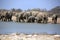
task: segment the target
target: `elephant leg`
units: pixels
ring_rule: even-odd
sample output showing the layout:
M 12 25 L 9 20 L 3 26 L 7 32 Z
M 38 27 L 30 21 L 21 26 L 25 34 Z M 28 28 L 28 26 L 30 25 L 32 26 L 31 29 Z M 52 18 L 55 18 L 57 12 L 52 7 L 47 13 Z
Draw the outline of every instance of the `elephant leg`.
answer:
M 29 23 L 32 21 L 28 20 L 28 24 Z
M 3 22 L 3 17 L 2 20 Z
M 3 21 L 3 17 L 1 17 L 1 21 Z
M 19 18 L 17 18 L 17 22 L 19 22 Z
M 36 21 L 39 23 L 41 23 L 41 20 Z
M 9 21 L 11 21 L 11 17 L 9 17 Z
M 39 23 L 41 23 L 41 20 L 39 20 Z
M 4 21 L 4 18 L 2 18 L 2 21 Z
M 7 22 L 7 17 L 6 20 Z
M 23 22 L 25 22 L 24 19 L 23 20 L 22 18 Z
M 19 22 L 21 22 L 20 18 L 19 17 Z
M 1 21 L 1 17 L 0 19 Z
M 54 19 L 52 20 L 55 25 L 56 21 L 56 20 Z
M 44 23 L 47 23 L 46 19 L 45 21 L 44 19 Z
M 4 18 L 1 20 L 4 21 Z
M 23 21 L 20 17 L 19 20 L 19 22 L 22 22 Z
M 47 24 L 47 19 L 46 22 Z
M 39 20 L 37 20 L 37 23 L 39 23 Z
M 27 22 L 30 23 L 30 19 L 28 19 Z
M 39 23 L 39 20 L 37 20 L 37 23 Z
M 54 24 L 58 23 L 57 22 L 57 20 L 54 20 Z
M 52 23 L 54 23 L 54 19 L 52 17 Z
M 7 20 L 10 21 L 10 18 Z
M 10 21 L 12 21 L 10 17 L 9 20 Z
M 9 21 L 9 18 L 7 18 L 7 21 Z
M 33 18 L 32 20 L 33 24 L 35 22 L 35 18 Z
M 34 20 L 31 21 L 34 23 Z
M 5 18 L 3 18 L 3 21 L 5 21 Z
M 46 23 L 46 18 L 44 16 L 43 23 Z
M 45 22 L 44 18 L 43 20 L 43 24 Z

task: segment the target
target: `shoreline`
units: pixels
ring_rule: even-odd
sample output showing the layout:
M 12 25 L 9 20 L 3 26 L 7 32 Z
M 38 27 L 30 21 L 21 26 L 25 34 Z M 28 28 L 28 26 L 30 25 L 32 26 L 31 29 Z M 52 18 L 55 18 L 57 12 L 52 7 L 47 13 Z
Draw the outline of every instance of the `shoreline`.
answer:
M 42 35 L 38 34 L 40 35 L 34 34 L 32 35 L 30 34 L 31 35 L 27 34 L 20 33 L 22 34 L 11 33 L 13 34 L 5 35 L 0 35 L 0 40 L 60 40 L 60 35 L 48 35 L 44 34 L 46 35 L 40 34 Z

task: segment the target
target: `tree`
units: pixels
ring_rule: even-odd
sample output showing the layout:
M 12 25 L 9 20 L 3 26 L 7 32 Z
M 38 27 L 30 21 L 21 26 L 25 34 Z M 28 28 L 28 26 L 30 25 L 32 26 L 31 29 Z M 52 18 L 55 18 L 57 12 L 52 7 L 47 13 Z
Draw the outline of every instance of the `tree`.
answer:
M 22 12 L 22 9 L 16 9 L 17 12 Z
M 38 8 L 35 8 L 30 10 L 34 11 L 40 11 L 40 9 Z
M 13 8 L 12 10 L 11 8 L 11 11 L 20 12 L 22 12 L 22 9 L 17 9 Z
M 14 8 L 12 9 L 11 10 L 11 11 L 15 11 L 15 8 Z
M 51 12 L 57 14 L 55 13 L 59 13 L 60 15 L 60 6 L 57 6 L 55 7 L 50 10 Z

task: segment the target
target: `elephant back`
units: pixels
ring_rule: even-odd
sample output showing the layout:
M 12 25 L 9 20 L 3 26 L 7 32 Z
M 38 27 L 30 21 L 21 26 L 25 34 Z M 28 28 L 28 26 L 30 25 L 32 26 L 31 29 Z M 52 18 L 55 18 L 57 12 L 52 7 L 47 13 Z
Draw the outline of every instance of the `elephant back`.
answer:
M 35 18 L 38 14 L 38 12 L 33 11 L 32 14 L 32 16 L 35 16 Z

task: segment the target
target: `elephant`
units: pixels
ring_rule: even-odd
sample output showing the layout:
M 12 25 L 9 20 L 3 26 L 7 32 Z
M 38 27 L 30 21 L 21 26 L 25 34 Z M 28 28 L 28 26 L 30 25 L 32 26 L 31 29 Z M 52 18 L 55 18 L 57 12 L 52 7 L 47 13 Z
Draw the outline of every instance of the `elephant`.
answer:
M 24 23 L 23 14 L 25 13 L 22 13 L 19 17 L 19 22 L 21 22 L 21 19 Z
M 55 25 L 57 22 L 58 15 L 57 17 L 57 15 L 53 15 L 52 20 L 52 21 Z
M 0 20 L 1 18 L 1 13 L 0 15 Z
M 42 17 L 35 17 L 35 19 L 37 23 L 41 23 L 42 21 Z
M 37 23 L 42 23 L 43 19 L 43 14 L 39 13 L 35 16 L 35 18 Z
M 6 12 L 5 19 L 5 21 L 12 21 L 12 13 L 10 13 Z
M 2 15 L 0 15 L 0 20 L 5 21 L 5 15 L 0 14 Z
M 24 22 L 24 16 L 23 18 L 24 12 L 19 12 L 21 13 L 14 13 L 13 18 L 12 16 L 12 20 L 15 20 L 17 22 Z
M 33 17 L 32 12 L 20 12 L 22 13 L 18 13 L 16 16 L 17 18 L 17 22 L 21 22 L 22 19 L 22 22 L 27 22 L 28 18 L 29 20 L 32 15 Z M 34 18 L 36 16 L 35 14 Z
M 25 14 L 22 12 L 20 13 L 19 13 L 15 15 L 17 18 L 17 22 L 24 22 L 23 15 Z
M 43 13 L 38 13 L 36 17 L 36 22 L 39 23 L 47 23 L 48 19 L 48 15 L 47 15 Z
M 0 21 L 1 19 L 1 13 L 0 15 Z
M 48 17 L 49 16 L 45 15 L 43 17 L 43 23 L 47 23 L 48 21 Z
M 24 13 L 23 18 L 26 23 L 25 19 L 26 20 L 28 20 L 29 17 L 33 15 L 32 14 L 31 12 L 26 12 L 28 13 Z
M 27 22 L 32 23 L 36 22 L 35 21 L 35 17 L 33 16 L 29 16 Z

